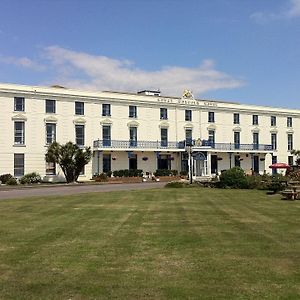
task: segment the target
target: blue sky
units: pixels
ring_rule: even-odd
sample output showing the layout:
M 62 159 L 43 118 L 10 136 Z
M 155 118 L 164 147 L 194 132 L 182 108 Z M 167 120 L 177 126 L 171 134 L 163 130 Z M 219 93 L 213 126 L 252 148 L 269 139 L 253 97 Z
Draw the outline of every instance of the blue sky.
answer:
M 18 0 L 0 0 L 0 82 L 40 85 L 60 84 L 69 87 L 96 90 L 111 90 L 135 92 L 140 89 L 157 88 L 161 90 L 163 95 L 181 96 L 183 89 L 191 89 L 197 98 L 230 100 L 243 103 L 300 108 L 300 0 L 112 0 L 108 1 L 76 0 Z

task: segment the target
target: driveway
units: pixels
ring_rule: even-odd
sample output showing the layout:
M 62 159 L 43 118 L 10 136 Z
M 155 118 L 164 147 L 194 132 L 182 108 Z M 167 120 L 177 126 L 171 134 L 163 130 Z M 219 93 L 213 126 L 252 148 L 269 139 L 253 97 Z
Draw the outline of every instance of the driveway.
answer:
M 36 196 L 59 196 L 77 194 L 99 192 L 109 192 L 113 191 L 149 189 L 157 188 L 161 188 L 167 183 L 161 182 L 148 182 L 144 183 L 117 184 L 91 184 L 65 185 L 44 186 L 36 187 L 31 187 L 31 186 L 13 189 L 0 189 L 0 200 L 7 199 L 22 198 Z

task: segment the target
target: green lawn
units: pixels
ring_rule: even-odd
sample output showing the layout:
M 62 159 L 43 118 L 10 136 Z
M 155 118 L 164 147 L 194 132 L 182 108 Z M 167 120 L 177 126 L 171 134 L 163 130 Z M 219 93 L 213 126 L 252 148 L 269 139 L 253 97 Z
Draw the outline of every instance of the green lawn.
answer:
M 36 198 L 0 201 L 0 299 L 203 299 L 300 299 L 300 201 L 282 201 L 279 196 L 269 196 L 264 192 L 248 190 L 223 190 L 188 188 L 90 194 L 64 197 Z

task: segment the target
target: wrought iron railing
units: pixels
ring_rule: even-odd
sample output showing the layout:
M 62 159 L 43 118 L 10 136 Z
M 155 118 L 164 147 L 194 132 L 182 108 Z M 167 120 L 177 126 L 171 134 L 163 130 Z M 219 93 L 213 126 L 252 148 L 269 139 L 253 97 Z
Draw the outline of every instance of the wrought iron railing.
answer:
M 273 151 L 273 148 L 271 144 L 252 144 L 230 143 L 214 143 L 210 141 L 202 141 L 201 146 L 208 147 L 210 147 L 217 150 L 235 150 L 252 151 L 256 151 L 254 150 L 261 151 Z
M 175 142 L 169 142 L 164 140 L 160 141 L 147 141 L 125 140 L 103 140 L 97 139 L 93 144 L 94 148 L 109 148 L 130 149 L 128 148 L 137 149 L 185 149 L 186 143 L 185 141 Z M 199 143 L 193 141 L 192 145 L 196 147 L 202 148 L 207 148 L 207 147 L 218 150 L 233 151 L 267 151 L 273 151 L 272 145 L 266 144 L 249 144 L 227 143 L 215 143 L 208 141 L 203 140 Z
M 122 148 L 126 149 L 130 148 L 137 149 L 135 148 L 147 149 L 145 148 L 152 149 L 184 149 L 184 143 L 180 142 L 169 142 L 164 140 L 162 141 L 144 141 L 126 140 L 128 141 L 120 140 L 99 140 L 101 139 L 94 141 L 93 145 L 95 149 L 96 148 Z

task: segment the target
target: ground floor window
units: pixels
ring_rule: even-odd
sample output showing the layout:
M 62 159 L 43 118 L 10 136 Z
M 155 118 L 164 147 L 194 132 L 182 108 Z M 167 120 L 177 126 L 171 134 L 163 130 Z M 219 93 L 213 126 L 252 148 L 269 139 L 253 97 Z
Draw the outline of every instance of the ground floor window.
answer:
M 14 175 L 15 177 L 19 177 L 24 176 L 24 154 L 14 154 Z
M 160 169 L 165 169 L 170 170 L 171 168 L 171 156 L 169 155 L 159 155 L 157 162 L 157 168 Z
M 53 162 L 47 162 L 46 165 L 46 175 L 56 175 L 56 164 Z
M 277 163 L 277 156 L 272 155 L 272 164 Z M 277 169 L 274 169 L 273 167 L 272 172 L 273 176 L 275 174 L 277 174 Z
M 235 167 L 240 167 L 241 165 L 240 160 L 240 156 L 236 155 L 234 158 Z
M 288 156 L 288 163 L 291 167 L 294 163 L 294 157 L 292 156 Z
M 105 173 L 111 171 L 111 155 L 109 154 L 103 154 L 103 172 Z
M 182 153 L 181 160 L 181 171 L 188 172 L 189 168 L 188 165 L 188 161 L 189 157 L 187 152 L 183 152 L 185 153 Z

